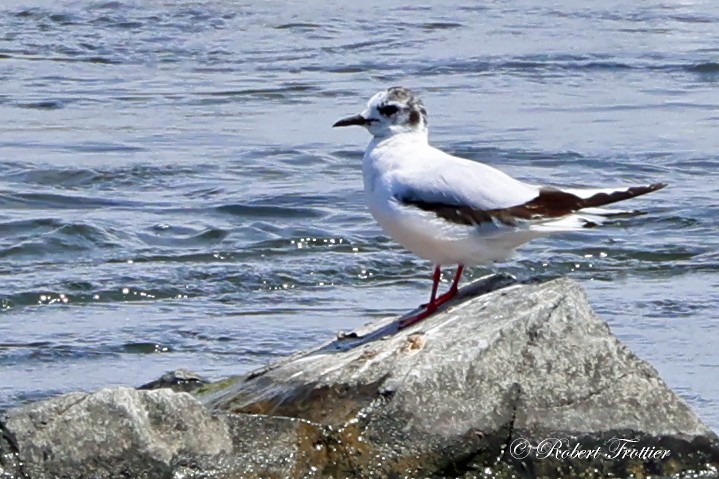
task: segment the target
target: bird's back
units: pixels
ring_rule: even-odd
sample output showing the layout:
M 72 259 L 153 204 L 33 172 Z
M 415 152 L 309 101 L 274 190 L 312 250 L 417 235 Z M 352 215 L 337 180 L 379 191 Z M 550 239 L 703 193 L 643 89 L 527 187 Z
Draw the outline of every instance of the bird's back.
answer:
M 388 187 L 397 195 L 407 194 L 420 196 L 427 201 L 449 201 L 479 209 L 489 209 L 506 208 L 529 201 L 538 195 L 538 188 L 515 179 L 503 172 L 486 164 L 451 155 L 409 135 L 398 135 L 383 141 L 371 143 L 365 155 L 364 162 L 365 189 L 370 191 L 378 186 L 378 181 Z

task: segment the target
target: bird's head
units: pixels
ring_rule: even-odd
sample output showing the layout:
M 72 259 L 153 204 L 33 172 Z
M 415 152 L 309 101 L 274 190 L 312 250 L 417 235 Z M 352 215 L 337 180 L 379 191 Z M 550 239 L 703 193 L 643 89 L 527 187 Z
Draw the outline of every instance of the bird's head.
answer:
M 374 137 L 386 137 L 401 133 L 422 132 L 427 132 L 427 112 L 420 98 L 407 88 L 401 87 L 392 87 L 374 95 L 369 101 L 365 110 L 359 114 L 337 121 L 332 127 L 339 127 L 355 125 L 364 126 Z

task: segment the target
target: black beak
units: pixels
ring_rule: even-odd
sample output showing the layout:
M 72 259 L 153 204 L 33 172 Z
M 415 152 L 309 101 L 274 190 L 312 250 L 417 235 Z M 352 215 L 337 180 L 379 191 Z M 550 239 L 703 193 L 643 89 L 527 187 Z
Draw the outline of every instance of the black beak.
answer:
M 359 114 L 353 116 L 339 120 L 332 125 L 332 127 L 343 127 L 347 126 L 358 125 L 362 126 L 371 123 L 372 120 L 366 119 Z

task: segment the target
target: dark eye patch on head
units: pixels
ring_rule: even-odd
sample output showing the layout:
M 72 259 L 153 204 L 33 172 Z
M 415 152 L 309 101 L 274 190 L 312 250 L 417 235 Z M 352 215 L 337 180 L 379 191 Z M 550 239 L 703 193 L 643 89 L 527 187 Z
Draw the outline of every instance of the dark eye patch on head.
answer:
M 388 104 L 390 105 L 384 105 L 377 107 L 377 111 L 384 116 L 388 117 L 392 115 L 398 111 L 399 110 L 399 106 Z

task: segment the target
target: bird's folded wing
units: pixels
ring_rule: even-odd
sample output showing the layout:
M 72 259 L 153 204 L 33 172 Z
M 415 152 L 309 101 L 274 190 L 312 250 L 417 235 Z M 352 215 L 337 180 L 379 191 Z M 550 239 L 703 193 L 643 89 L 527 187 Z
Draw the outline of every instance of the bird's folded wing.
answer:
M 492 189 L 477 185 L 473 191 L 460 188 L 441 187 L 442 181 L 432 182 L 429 188 L 427 183 L 420 189 L 408 184 L 397 190 L 396 199 L 404 205 L 434 213 L 439 217 L 452 223 L 464 225 L 480 225 L 488 222 L 510 226 L 517 226 L 521 221 L 540 222 L 555 220 L 571 214 L 584 208 L 595 208 L 645 194 L 662 188 L 667 185 L 661 183 L 625 188 L 598 190 L 576 190 L 568 191 L 550 187 L 536 188 L 510 178 L 501 185 L 494 184 Z M 502 191 L 503 187 L 511 188 L 513 186 L 518 189 Z M 491 207 L 501 203 L 509 205 L 501 207 Z M 528 200 L 520 201 L 516 199 L 529 196 Z
M 434 150 L 432 158 L 422 158 L 416 168 L 406 167 L 391 174 L 391 188 L 397 198 L 403 197 L 413 201 L 443 204 L 449 206 L 464 206 L 479 210 L 491 210 L 511 207 L 530 201 L 538 195 L 540 188 L 520 181 L 488 165 L 448 155 L 438 150 Z
M 534 198 L 521 204 L 503 208 L 479 208 L 465 203 L 459 198 L 446 197 L 442 200 L 430 200 L 428 196 L 414 190 L 406 190 L 403 195 L 397 195 L 397 200 L 405 206 L 418 208 L 424 211 L 433 212 L 436 216 L 452 223 L 471 226 L 487 223 L 502 224 L 508 226 L 517 226 L 520 221 L 540 221 L 560 218 L 570 214 L 580 208 L 582 199 L 559 190 L 541 189 Z

